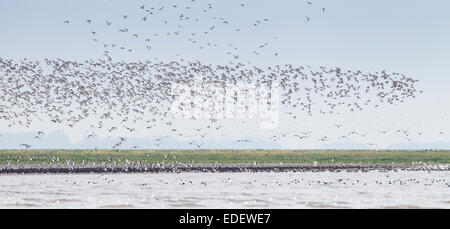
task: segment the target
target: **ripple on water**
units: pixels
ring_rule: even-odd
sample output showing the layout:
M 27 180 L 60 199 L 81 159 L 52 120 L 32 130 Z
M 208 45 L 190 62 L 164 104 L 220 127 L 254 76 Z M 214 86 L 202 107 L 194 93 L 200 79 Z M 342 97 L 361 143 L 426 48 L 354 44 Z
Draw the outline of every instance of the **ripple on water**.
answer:
M 108 205 L 101 205 L 97 207 L 100 208 L 104 208 L 113 209 L 128 208 L 134 208 L 134 205 L 128 204 L 112 204 Z
M 24 203 L 18 203 L 14 204 L 6 205 L 14 208 L 42 208 L 47 206 L 45 205 L 40 204 Z

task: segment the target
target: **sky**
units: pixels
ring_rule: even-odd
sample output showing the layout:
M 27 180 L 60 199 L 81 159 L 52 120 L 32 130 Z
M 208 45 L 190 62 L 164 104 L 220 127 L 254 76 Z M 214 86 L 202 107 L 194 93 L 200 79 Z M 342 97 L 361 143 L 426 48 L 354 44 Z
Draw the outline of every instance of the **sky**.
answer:
M 163 62 L 179 58 L 198 60 L 210 64 L 225 64 L 234 58 L 226 53 L 237 46 L 241 61 L 247 61 L 259 66 L 286 64 L 339 67 L 350 70 L 399 72 L 419 80 L 418 87 L 424 92 L 415 99 L 396 106 L 383 106 L 358 112 L 339 115 L 320 115 L 308 116 L 300 113 L 297 120 L 281 118 L 279 127 L 269 133 L 259 132 L 256 122 L 244 128 L 235 120 L 224 121 L 229 129 L 225 135 L 211 134 L 204 148 L 282 148 L 286 149 L 321 148 L 372 148 L 367 143 L 374 143 L 380 148 L 412 149 L 433 148 L 448 149 L 450 144 L 450 94 L 447 89 L 450 84 L 450 29 L 450 2 L 445 0 L 434 1 L 404 0 L 391 1 L 325 0 L 311 0 L 312 5 L 296 0 L 273 1 L 265 0 L 234 0 L 226 1 L 198 0 L 194 2 L 161 0 L 157 1 L 79 0 L 75 1 L 63 0 L 0 0 L 0 56 L 4 58 L 29 59 L 60 58 L 74 60 L 82 60 L 102 58 L 104 49 L 102 43 L 114 43 L 133 49 L 133 53 L 117 50 L 110 51 L 114 60 L 137 61 L 157 58 Z M 96 142 L 86 139 L 86 123 L 72 129 L 37 121 L 29 128 L 10 128 L 0 123 L 0 148 L 17 148 L 16 143 L 27 141 L 39 148 L 77 148 L 108 147 L 108 136 L 100 133 Z M 274 133 L 296 133 L 311 129 L 313 136 L 311 140 L 299 141 L 294 138 L 287 138 L 273 143 L 269 137 Z M 150 138 L 158 135 L 157 129 L 146 137 L 138 134 L 127 136 L 140 144 L 143 149 L 156 147 Z M 197 36 L 198 45 L 194 45 L 187 40 L 192 32 L 197 34 L 214 25 L 218 31 L 206 37 Z M 141 19 L 145 14 L 139 7 L 144 4 L 145 8 L 166 6 L 164 10 L 149 17 L 147 23 Z M 188 5 L 192 7 L 185 15 L 190 16 L 190 21 L 183 22 L 181 30 L 175 20 L 180 14 L 179 8 Z M 183 140 L 169 136 L 162 148 L 183 148 Z M 367 137 L 338 140 L 339 136 L 353 130 L 366 133 Z M 48 136 L 40 142 L 33 142 L 34 133 L 38 130 L 45 130 Z M 407 129 L 412 135 L 411 142 L 394 132 L 398 129 Z M 129 27 L 130 33 L 140 34 L 138 39 L 116 32 L 121 28 Z M 267 41 L 267 46 L 258 56 L 252 55 L 251 51 Z M 236 146 L 233 139 L 252 138 L 251 143 Z M 181 119 L 179 126 L 194 126 L 197 124 Z M 206 42 L 216 43 L 218 47 L 199 49 L 201 45 L 206 46 Z M 146 49 L 144 40 L 148 36 L 151 40 L 151 50 Z M 180 35 L 166 37 L 165 33 L 180 30 Z M 323 136 L 330 136 L 330 142 L 324 143 L 317 140 Z M 379 134 L 380 130 L 388 129 L 393 133 L 386 135 Z M 96 31 L 95 37 L 101 42 L 94 42 L 91 31 Z M 228 26 L 219 22 L 221 17 L 228 21 Z M 213 7 L 205 13 L 202 9 L 208 9 L 208 2 Z M 335 128 L 336 123 L 342 124 L 343 128 Z M 263 22 L 254 27 L 255 20 Z M 111 21 L 112 25 L 108 27 L 105 21 Z M 124 13 L 129 17 L 123 21 Z M 118 133 L 116 137 L 126 133 Z M 69 20 L 69 25 L 63 22 Z

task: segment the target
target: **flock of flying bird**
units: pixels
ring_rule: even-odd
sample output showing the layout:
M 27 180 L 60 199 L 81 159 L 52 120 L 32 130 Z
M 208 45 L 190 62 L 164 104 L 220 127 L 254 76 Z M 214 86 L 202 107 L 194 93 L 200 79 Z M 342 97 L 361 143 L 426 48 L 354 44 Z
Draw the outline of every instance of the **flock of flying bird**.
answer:
M 416 80 L 399 73 L 390 73 L 383 71 L 368 73 L 359 70 L 349 71 L 336 67 L 327 67 L 295 66 L 290 64 L 261 67 L 239 62 L 239 56 L 234 53 L 234 60 L 225 65 L 217 65 L 205 64 L 200 61 L 188 61 L 181 58 L 169 62 L 154 60 L 132 62 L 114 61 L 108 49 L 115 47 L 132 52 L 131 49 L 111 43 L 104 43 L 104 58 L 95 60 L 77 61 L 59 59 L 30 60 L 26 59 L 18 60 L 0 58 L 0 120 L 10 127 L 19 126 L 29 127 L 32 123 L 41 120 L 49 120 L 54 123 L 72 127 L 83 121 L 91 121 L 88 138 L 95 138 L 98 130 L 105 130 L 109 133 L 121 130 L 132 132 L 153 131 L 158 126 L 163 126 L 167 133 L 155 136 L 155 146 L 160 146 L 163 142 L 162 136 L 175 136 L 187 140 L 192 147 L 201 148 L 206 137 L 215 131 L 223 130 L 224 125 L 217 115 L 218 111 L 214 105 L 207 102 L 212 98 L 218 98 L 219 94 L 217 88 L 224 92 L 243 83 L 271 88 L 276 82 L 280 87 L 280 104 L 286 118 L 295 119 L 300 115 L 317 113 L 324 114 L 336 114 L 359 111 L 369 106 L 377 107 L 381 104 L 390 104 L 395 105 L 415 97 L 422 92 L 415 88 Z M 173 84 L 182 84 L 194 88 L 202 88 L 201 93 L 194 93 L 188 100 L 194 101 L 194 97 L 204 102 L 191 105 L 209 114 L 204 126 L 192 128 L 193 135 L 187 135 L 176 126 L 170 109 L 179 92 L 173 91 Z M 143 5 L 138 8 L 147 15 L 142 16 L 142 21 L 146 22 L 159 11 L 183 8 L 177 4 L 158 8 L 148 8 Z M 293 137 L 299 140 L 311 138 L 311 131 L 296 133 L 285 133 L 273 136 L 271 140 L 276 141 L 286 137 Z M 196 20 L 183 11 L 178 17 L 178 21 Z M 126 141 L 126 137 L 120 137 L 112 149 L 121 148 Z M 222 25 L 230 25 L 232 20 L 213 16 Z M 205 35 L 219 28 L 219 25 L 213 25 L 202 33 Z M 255 21 L 254 27 L 269 21 L 268 17 Z M 354 130 L 341 138 L 348 138 L 354 135 L 364 136 Z M 249 105 L 236 99 L 235 104 L 249 109 Z M 202 11 L 206 13 L 214 8 L 210 2 Z M 150 42 L 153 38 L 144 38 L 147 48 L 151 49 Z M 118 28 L 118 33 L 129 33 L 129 28 Z M 40 140 L 45 134 L 40 130 L 34 139 Z M 250 143 L 250 139 L 237 139 L 237 143 Z M 179 30 L 167 35 L 178 35 L 183 27 L 179 25 Z M 31 148 L 31 143 L 22 143 L 20 147 Z M 114 22 L 105 20 L 105 26 L 113 26 Z M 189 42 L 196 43 L 193 37 L 197 35 L 192 33 Z M 195 6 L 184 6 L 184 11 L 188 11 Z M 133 38 L 140 38 L 141 34 L 133 33 Z M 123 20 L 128 20 L 128 14 L 122 14 Z M 321 137 L 320 141 L 328 141 L 328 137 Z M 409 137 L 407 131 L 397 130 Z M 87 24 L 93 23 L 92 19 L 86 19 Z M 258 48 L 264 48 L 268 43 L 263 43 Z M 70 20 L 65 20 L 64 24 L 70 24 Z M 96 36 L 97 32 L 92 30 L 92 35 Z M 180 111 L 187 106 L 179 106 Z M 310 7 L 313 2 L 306 2 Z M 246 7 L 243 2 L 239 7 Z M 342 126 L 336 123 L 337 129 Z M 209 85 L 217 86 L 212 89 Z M 236 28 L 237 33 L 241 28 Z
M 168 130 L 167 134 L 187 138 L 174 124 L 175 120 L 170 110 L 172 104 L 179 95 L 172 87 L 173 83 L 182 83 L 192 88 L 199 87 L 196 77 L 201 76 L 201 93 L 193 94 L 187 101 L 206 101 L 220 94 L 207 85 L 214 85 L 224 91 L 241 83 L 252 83 L 270 88 L 275 81 L 280 85 L 280 104 L 287 118 L 296 119 L 298 115 L 305 114 L 311 115 L 315 112 L 330 114 L 338 114 L 343 111 L 358 111 L 369 106 L 376 107 L 383 103 L 397 104 L 414 97 L 421 92 L 414 88 L 416 80 L 396 73 L 390 75 L 385 72 L 365 73 L 358 71 L 344 71 L 339 68 L 322 67 L 318 70 L 314 70 L 310 67 L 286 65 L 282 66 L 270 66 L 264 69 L 239 63 L 234 65 L 205 65 L 200 62 L 173 61 L 168 63 L 164 62 L 114 62 L 100 59 L 81 62 L 58 59 L 39 61 L 22 60 L 17 62 L 13 60 L 0 58 L 0 72 L 3 76 L 0 82 L 1 98 L 0 104 L 1 110 L 0 119 L 11 127 L 16 125 L 29 127 L 33 121 L 48 119 L 55 123 L 73 127 L 83 120 L 97 120 L 91 126 L 92 131 L 88 138 L 95 137 L 95 130 L 104 129 L 111 133 L 121 129 L 131 132 L 142 131 L 143 124 L 149 132 L 160 123 Z M 220 119 L 215 118 L 218 111 L 214 104 L 205 103 L 190 105 L 210 114 L 205 127 L 194 127 L 193 132 L 202 139 L 214 130 L 218 131 L 224 126 Z M 248 108 L 248 104 L 241 100 L 235 100 L 234 104 Z M 308 138 L 309 132 L 295 134 L 300 139 Z M 118 147 L 127 140 L 122 137 L 114 147 Z M 121 121 L 113 126 L 114 120 Z M 35 137 L 40 138 L 42 131 Z M 249 142 L 244 139 L 237 142 Z M 22 145 L 28 149 L 30 145 Z M 161 138 L 156 141 L 161 144 Z
M 213 38 L 208 36 L 219 33 L 219 30 L 227 31 L 231 38 L 231 33 L 235 33 L 239 35 L 245 27 L 224 16 L 219 16 L 219 13 L 214 11 L 215 7 L 212 3 L 203 4 L 195 0 L 191 0 L 180 4 L 165 4 L 155 7 L 150 7 L 143 3 L 138 9 L 138 15 L 131 16 L 127 13 L 122 13 L 119 21 L 114 21 L 110 19 L 105 19 L 95 20 L 91 18 L 84 19 L 84 23 L 89 27 L 89 33 L 93 41 L 105 49 L 104 54 L 108 55 L 115 50 L 132 53 L 136 50 L 129 45 L 141 42 L 145 45 L 141 46 L 148 51 L 152 51 L 152 42 L 159 38 L 164 39 L 171 37 L 180 38 L 200 49 L 214 48 L 222 45 L 227 47 L 225 54 L 229 56 L 234 60 L 240 59 L 242 53 L 247 53 L 231 41 L 226 44 L 222 44 L 212 41 Z M 270 41 L 266 41 L 251 47 L 250 54 L 256 56 L 261 55 L 264 49 L 270 45 Z M 255 28 L 259 28 L 271 20 L 266 17 L 261 17 L 253 20 L 249 26 Z M 128 37 L 133 39 L 132 42 L 123 41 L 111 40 L 109 34 L 113 31 L 117 31 L 119 37 Z M 132 31 L 136 24 L 144 24 L 144 31 Z M 247 8 L 247 3 L 242 3 L 237 6 L 242 9 Z M 65 19 L 64 24 L 70 25 L 73 19 Z M 306 0 L 306 6 L 313 7 L 313 2 Z M 305 16 L 305 21 L 310 22 L 312 16 Z M 164 26 L 164 31 L 158 31 L 157 29 L 160 25 Z M 174 15 L 173 20 L 166 19 L 167 15 Z M 278 56 L 279 52 L 275 51 L 272 55 Z M 322 7 L 320 10 L 323 14 L 326 9 Z M 276 36 L 271 39 L 278 40 Z M 206 21 L 206 25 L 201 22 Z

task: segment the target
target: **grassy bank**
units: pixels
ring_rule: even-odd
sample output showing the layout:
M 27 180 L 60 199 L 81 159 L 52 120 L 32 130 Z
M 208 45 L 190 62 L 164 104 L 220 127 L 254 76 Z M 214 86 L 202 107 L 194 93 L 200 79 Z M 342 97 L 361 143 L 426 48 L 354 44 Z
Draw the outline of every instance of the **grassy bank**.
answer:
M 251 163 L 255 161 L 259 163 L 312 163 L 316 161 L 320 163 L 403 163 L 419 162 L 440 163 L 450 163 L 450 150 L 440 151 L 381 151 L 359 150 L 122 150 L 118 151 L 106 150 L 0 150 L 0 164 L 48 163 L 64 163 L 68 161 L 77 163 L 88 162 L 115 162 L 119 163 L 128 161 L 152 163 L 153 162 L 183 162 L 212 163 L 216 162 L 223 163 Z

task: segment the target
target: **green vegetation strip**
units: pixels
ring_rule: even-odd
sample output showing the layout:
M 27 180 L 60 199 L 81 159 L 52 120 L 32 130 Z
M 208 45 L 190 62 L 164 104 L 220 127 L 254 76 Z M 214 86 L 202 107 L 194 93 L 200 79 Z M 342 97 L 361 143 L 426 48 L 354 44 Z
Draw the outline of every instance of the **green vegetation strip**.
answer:
M 312 163 L 316 161 L 319 163 L 405 163 L 417 162 L 438 163 L 450 163 L 450 150 L 435 151 L 431 150 L 417 151 L 382 151 L 360 150 L 121 150 L 117 151 L 109 150 L 0 150 L 0 164 L 53 163 L 65 163 L 69 161 L 74 163 L 93 162 L 97 163 L 106 162 L 112 162 L 122 163 L 127 161 L 148 163 L 161 162 L 170 162 L 221 163 L 251 163 L 255 162 L 262 163 Z

